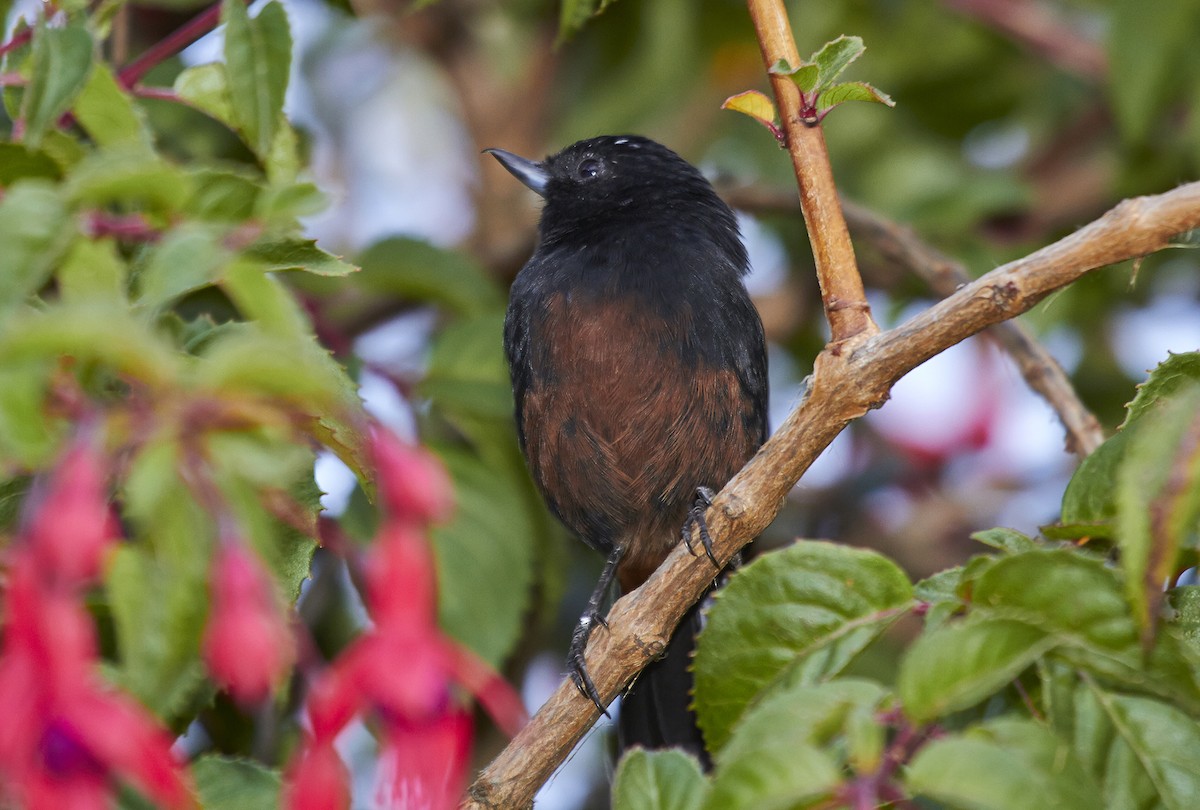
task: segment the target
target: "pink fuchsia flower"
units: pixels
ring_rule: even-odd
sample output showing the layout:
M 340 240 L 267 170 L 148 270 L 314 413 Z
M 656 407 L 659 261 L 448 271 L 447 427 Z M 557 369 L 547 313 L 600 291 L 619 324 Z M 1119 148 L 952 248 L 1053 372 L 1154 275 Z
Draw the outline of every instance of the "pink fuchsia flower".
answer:
M 291 810 L 344 810 L 350 806 L 350 799 L 346 770 L 331 740 L 307 746 L 294 762 L 285 777 L 285 786 L 282 806 Z
M 57 587 L 38 569 L 42 561 L 26 546 L 14 558 L 4 599 L 5 634 L 0 663 L 0 778 L 0 794 L 22 809 L 111 807 L 115 780 L 127 780 L 165 808 L 187 808 L 195 804 L 183 770 L 171 755 L 171 740 L 142 707 L 102 685 L 95 673 L 95 633 L 77 595 Z
M 45 485 L 24 534 L 39 562 L 39 567 L 46 575 L 62 579 L 66 585 L 81 585 L 94 580 L 100 572 L 104 554 L 120 533 L 107 502 L 107 462 L 90 437 L 82 437 L 69 447 Z
M 425 449 L 404 443 L 390 432 L 377 426 L 371 433 L 371 451 L 377 474 L 377 484 L 382 505 L 395 518 L 402 521 L 428 524 L 446 519 L 453 510 L 453 489 L 446 471 L 439 461 Z
M 244 704 L 255 704 L 266 698 L 289 669 L 294 659 L 294 647 L 288 626 L 274 593 L 274 585 L 253 553 L 237 542 L 228 541 L 221 544 L 215 559 L 211 586 L 212 608 L 203 643 L 204 658 L 210 673 L 238 701 Z
M 291 810 L 338 810 L 348 804 L 344 770 L 333 766 L 333 740 L 356 715 L 369 714 L 377 723 L 381 738 L 380 775 L 375 803 L 382 808 L 433 810 L 456 807 L 463 788 L 472 740 L 472 723 L 466 700 L 468 693 L 476 696 L 504 730 L 512 734 L 526 721 L 523 707 L 512 688 L 484 663 L 446 637 L 436 623 L 436 584 L 433 559 L 424 532 L 429 523 L 448 517 L 453 498 L 448 476 L 434 457 L 377 428 L 371 437 L 384 520 L 365 563 L 365 602 L 376 626 L 357 640 L 311 685 L 306 704 L 310 733 L 289 774 L 285 806 Z

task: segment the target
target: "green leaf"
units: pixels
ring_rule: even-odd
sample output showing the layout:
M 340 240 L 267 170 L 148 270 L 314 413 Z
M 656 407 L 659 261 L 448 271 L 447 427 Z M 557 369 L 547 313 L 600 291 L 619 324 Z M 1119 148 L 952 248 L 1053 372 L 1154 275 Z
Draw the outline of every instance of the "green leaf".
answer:
M 227 70 L 223 63 L 208 63 L 185 69 L 176 77 L 173 87 L 174 91 L 182 100 L 227 126 L 234 128 L 235 124 Z
M 977 615 L 1018 621 L 1038 628 L 1056 643 L 1053 654 L 1075 666 L 1133 689 L 1171 697 L 1191 707 L 1200 707 L 1200 686 L 1195 669 L 1187 662 L 1180 642 L 1172 632 L 1162 633 L 1148 660 L 1144 660 L 1136 626 L 1114 570 L 1100 560 L 1072 549 L 1036 550 L 1000 558 L 972 581 L 973 609 Z
M 24 142 L 33 148 L 39 146 L 48 130 L 56 126 L 58 120 L 70 107 L 75 98 L 84 88 L 93 64 L 93 42 L 83 17 L 79 16 L 60 27 L 50 27 L 44 18 L 39 18 L 33 38 L 29 80 L 22 102 L 21 116 L 25 123 Z
M 1188 352 L 1177 354 L 1172 354 L 1152 371 L 1146 381 L 1138 386 L 1134 400 L 1130 403 L 1127 416 L 1121 427 L 1125 429 L 1148 415 L 1158 415 L 1164 406 L 1164 402 L 1177 394 L 1200 383 L 1200 352 Z
M 1138 386 L 1137 394 L 1129 406 L 1126 418 L 1118 431 L 1080 464 L 1064 492 L 1061 523 L 1068 527 L 1091 528 L 1091 536 L 1112 536 L 1116 511 L 1116 480 L 1132 436 L 1143 422 L 1154 425 L 1166 402 L 1175 394 L 1193 385 L 1200 384 L 1200 352 L 1173 354 L 1151 372 L 1146 382 Z
M 889 107 L 894 107 L 895 103 L 889 96 L 871 85 L 864 82 L 849 82 L 830 86 L 818 95 L 818 111 L 824 113 L 842 103 L 850 101 L 859 101 L 879 103 Z
M 433 530 L 433 544 L 438 566 L 439 621 L 444 630 L 495 666 L 503 662 L 524 630 L 531 594 L 537 526 L 521 487 L 523 471 L 515 462 L 502 470 L 477 456 L 459 449 L 434 445 L 433 449 L 445 463 L 454 483 L 456 506 L 451 522 Z
M 264 159 L 271 150 L 282 113 L 289 75 L 292 43 L 286 13 L 278 2 L 270 2 L 262 8 L 257 17 L 250 18 L 245 4 L 239 0 L 223 0 L 221 17 L 225 27 L 225 58 L 234 126 L 259 156 Z
M 774 75 L 786 75 L 796 84 L 803 93 L 810 93 L 815 89 L 820 78 L 820 69 L 817 64 L 809 62 L 793 68 L 786 60 L 780 59 L 767 71 Z
M 227 223 L 240 223 L 252 217 L 263 189 L 260 179 L 249 172 L 201 166 L 189 170 L 191 194 L 184 205 L 185 212 L 198 219 Z
M 312 448 L 296 441 L 294 432 L 284 424 L 265 424 L 255 429 L 209 432 L 205 438 L 205 456 L 213 468 L 213 475 L 243 535 L 269 566 L 289 604 L 297 598 L 302 582 L 308 577 L 318 534 L 319 492 L 313 479 L 314 452 Z
M 206 755 L 195 761 L 190 767 L 202 807 L 206 810 L 259 810 L 278 806 L 282 783 L 280 774 L 250 760 L 211 755 Z
M 454 322 L 440 331 L 435 340 L 427 372 L 417 389 L 420 395 L 428 398 L 439 412 L 469 434 L 474 433 L 472 424 L 463 424 L 468 420 L 487 420 L 484 430 L 494 432 L 496 422 L 508 423 L 513 413 L 512 389 L 503 352 L 503 313 L 496 312 Z
M 503 296 L 496 285 L 477 263 L 463 254 L 436 247 L 424 241 L 397 236 L 374 244 L 356 259 L 363 271 L 354 278 L 356 284 L 374 294 L 385 294 L 408 300 L 440 304 L 456 314 L 471 315 L 503 309 Z
M 1032 800 L 1037 806 L 1065 810 L 1092 810 L 1105 806 L 1097 783 L 1086 771 L 1066 743 L 1044 727 L 1032 721 L 1005 718 L 996 720 L 962 734 L 949 735 L 932 741 L 920 751 L 906 771 L 905 781 L 910 791 L 918 796 L 930 798 L 954 808 L 969 808 L 973 810 L 1005 810 L 1029 806 Z
M 56 188 L 40 180 L 21 181 L 8 188 L 0 202 L 0 286 L 0 322 L 47 282 L 56 263 L 71 240 L 72 229 L 66 206 Z
M 590 19 L 605 10 L 615 0 L 563 0 L 560 10 L 558 39 L 560 43 L 578 30 Z
M 776 123 L 777 113 L 774 104 L 766 95 L 756 90 L 750 90 L 729 97 L 721 104 L 721 109 L 729 110 L 741 113 L 754 119 L 767 128 L 774 134 L 779 132 L 779 128 Z
M 52 419 L 45 409 L 52 359 L 36 360 L 7 361 L 0 365 L 0 458 L 27 469 L 33 469 L 50 462 L 58 445 L 64 425 L 61 419 Z
M 1110 87 L 1119 130 L 1127 141 L 1140 144 L 1149 137 L 1178 83 L 1182 60 L 1190 51 L 1193 42 L 1191 34 L 1196 28 L 1200 7 L 1191 2 L 1168 3 L 1152 14 L 1146 14 L 1146 5 L 1138 0 L 1115 0 L 1109 23 L 1108 57 L 1112 67 Z
M 775 553 L 767 554 L 737 573 L 718 594 L 699 639 L 694 665 L 696 675 L 695 692 L 698 721 L 710 748 L 718 751 L 728 738 L 732 727 L 761 689 L 786 673 L 798 682 L 815 683 L 837 674 L 874 638 L 912 604 L 913 592 L 907 577 L 893 562 L 873 552 L 821 542 L 803 541 Z
M 140 322 L 131 317 L 126 307 L 100 299 L 78 304 L 54 306 L 40 312 L 28 311 L 12 317 L 0 327 L 0 355 L 9 358 L 70 356 L 82 361 L 98 362 L 116 371 L 149 384 L 165 385 L 173 380 L 177 370 L 177 359 L 174 352 Z
M 315 341 L 294 339 L 265 331 L 256 324 L 246 324 L 242 329 L 218 335 L 212 339 L 202 356 L 204 361 L 196 370 L 196 384 L 201 387 L 228 394 L 247 393 L 286 399 L 314 415 L 322 413 L 341 402 L 336 390 L 348 380 L 344 372 Z
M 248 256 L 258 261 L 267 271 L 299 269 L 321 276 L 344 276 L 357 271 L 358 268 L 327 252 L 318 247 L 315 240 L 287 237 L 260 240 L 252 245 L 245 251 Z
M 74 202 L 97 207 L 119 204 L 141 208 L 151 214 L 167 217 L 178 212 L 190 195 L 190 178 L 188 174 L 156 156 L 148 155 L 141 146 L 125 145 L 97 151 L 82 160 L 68 175 L 64 188 L 68 198 Z
M 771 692 L 746 712 L 736 725 L 732 737 L 718 753 L 711 791 L 705 807 L 715 810 L 729 808 L 788 808 L 798 806 L 830 793 L 841 783 L 846 747 L 850 729 L 862 713 L 871 714 L 885 694 L 883 688 L 869 681 L 845 680 L 816 685 L 795 684 Z
M 136 529 L 137 542 L 121 546 L 113 555 L 105 581 L 117 636 L 120 683 L 156 714 L 171 724 L 185 722 L 204 685 L 204 670 L 199 659 L 200 641 L 208 609 L 207 578 L 213 527 L 205 511 L 198 506 L 178 477 L 178 447 L 168 442 L 156 442 L 135 456 L 124 490 L 125 515 Z
M 901 661 L 897 682 L 897 691 L 907 714 L 917 723 L 929 722 L 945 714 L 973 706 L 1008 684 L 1038 658 L 1054 646 L 1054 639 L 1038 628 L 1019 621 L 1003 619 L 970 619 L 961 623 L 946 625 L 923 635 L 910 647 Z
M 818 66 L 819 78 L 814 88 L 818 94 L 830 87 L 840 74 L 865 51 L 865 46 L 861 37 L 843 35 L 825 45 L 807 61 Z
M 1039 548 L 1039 544 L 1023 533 L 1013 529 L 1003 528 L 994 528 L 970 534 L 971 539 L 1010 554 L 1015 554 L 1034 550 Z
M 311 335 L 310 322 L 291 291 L 271 273 L 267 272 L 259 262 L 243 256 L 227 267 L 222 279 L 222 287 L 238 309 L 247 320 L 253 320 L 265 331 L 283 338 L 305 339 Z
M 1164 587 L 1177 569 L 1178 556 L 1185 542 L 1195 537 L 1200 523 L 1200 416 L 1200 384 L 1174 395 L 1154 420 L 1154 430 L 1141 430 L 1132 436 L 1117 476 L 1117 536 L 1125 578 L 1125 592 L 1139 626 L 1143 646 L 1149 648 L 1157 625 Z
M 708 785 L 697 760 L 679 750 L 646 751 L 635 747 L 623 756 L 616 772 L 612 787 L 612 810 L 697 810 L 701 805 Z
M 217 228 L 197 223 L 185 223 L 169 231 L 164 239 L 146 254 L 138 274 L 138 304 L 153 309 L 159 308 L 188 293 L 217 282 L 230 262 L 231 252 L 223 246 L 223 232 Z
M 127 267 L 114 239 L 105 238 L 96 240 L 80 239 L 74 241 L 57 274 L 59 295 L 63 301 L 69 304 L 86 305 L 90 301 L 105 300 L 120 304 L 125 303 Z
M 742 746 L 756 747 L 772 740 L 770 730 L 782 723 L 790 724 L 806 734 L 802 741 L 827 749 L 848 750 L 849 746 L 841 746 L 861 731 L 856 727 L 863 714 L 878 727 L 873 718 L 887 694 L 883 687 L 872 681 L 854 678 L 844 678 L 815 685 L 800 682 L 780 683 L 768 688 L 735 725 L 730 742 L 718 752 L 717 761 L 722 763 L 737 755 Z M 881 735 L 876 741 L 882 743 Z
M 34 150 L 23 144 L 4 142 L 0 142 L 0 186 L 7 188 L 15 185 L 21 180 L 37 178 L 49 180 L 59 180 L 63 172 L 57 162 L 44 151 Z
M 76 118 L 92 139 L 102 147 L 130 144 L 144 148 L 148 155 L 153 149 L 153 140 L 142 112 L 134 103 L 132 96 L 121 87 L 107 63 L 98 61 L 86 85 L 75 101 L 73 110 Z
M 287 182 L 277 181 L 273 179 L 258 199 L 255 210 L 256 216 L 268 223 L 279 223 L 292 225 L 297 217 L 310 216 L 324 210 L 328 205 L 328 201 L 324 194 L 314 184 L 307 182 Z
M 1200 794 L 1200 764 L 1194 754 L 1200 747 L 1200 727 L 1194 718 L 1176 708 L 1152 699 L 1112 694 L 1092 686 L 1093 692 L 1123 743 L 1129 748 L 1138 767 L 1146 773 L 1160 805 L 1171 810 L 1186 810 L 1194 806 L 1196 796 Z

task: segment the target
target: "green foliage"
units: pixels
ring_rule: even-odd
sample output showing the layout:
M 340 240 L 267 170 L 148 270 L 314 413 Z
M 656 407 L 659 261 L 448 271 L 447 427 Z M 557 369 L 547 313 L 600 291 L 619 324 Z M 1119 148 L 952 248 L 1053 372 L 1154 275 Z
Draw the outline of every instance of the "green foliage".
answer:
M 1200 401 L 1191 381 L 1198 355 L 1175 356 L 1154 373 L 1131 405 L 1105 480 L 1085 463 L 1075 475 L 1088 480 L 1091 501 L 1104 500 L 1119 554 L 1110 559 L 1086 546 L 1057 543 L 998 528 L 974 536 L 995 550 L 911 587 L 899 568 L 875 553 L 807 541 L 764 556 L 733 576 L 712 607 L 695 656 L 695 708 L 717 767 L 701 779 L 674 759 L 669 767 L 637 752 L 624 775 L 688 797 L 686 807 L 723 808 L 798 807 L 853 804 L 852 797 L 870 796 L 872 804 L 907 795 L 936 807 L 1010 809 L 1035 796 L 1048 807 L 1186 807 L 1199 788 L 1200 770 L 1188 754 L 1200 741 L 1200 587 L 1170 587 L 1177 571 L 1195 563 L 1200 521 L 1195 419 Z M 904 648 L 894 683 L 855 675 L 855 657 L 897 617 L 910 611 L 925 615 L 925 629 Z M 1064 509 L 1080 507 L 1078 480 L 1064 498 Z M 615 807 L 639 806 L 626 790 L 617 790 Z
M 719 592 L 696 652 L 696 703 L 699 722 L 711 747 L 721 748 L 735 723 L 762 688 L 783 677 L 803 683 L 817 683 L 839 674 L 862 649 L 902 613 L 912 600 L 912 589 L 901 569 L 876 553 L 829 544 L 801 543 L 752 563 Z
M 365 273 L 306 238 L 297 220 L 322 208 L 322 194 L 302 177 L 298 137 L 282 113 L 293 47 L 284 6 L 269 2 L 252 18 L 241 0 L 224 2 L 225 62 L 182 69 L 174 79 L 175 105 L 189 105 L 250 148 L 240 159 L 219 158 L 172 135 L 115 66 L 104 61 L 110 9 L 89 18 L 77 3 L 64 18 L 36 21 L 29 44 L 11 49 L 4 59 L 6 72 L 19 68 L 22 82 L 5 90 L 7 109 L 19 125 L 0 147 L 0 504 L 6 541 L 14 533 L 33 478 L 54 463 L 81 412 L 97 424 L 113 463 L 111 486 L 126 540 L 110 555 L 93 607 L 102 621 L 106 676 L 178 733 L 202 715 L 210 730 L 249 724 L 274 709 L 282 753 L 295 742 L 286 700 L 250 716 L 231 715 L 202 662 L 213 552 L 219 540 L 245 542 L 265 564 L 281 603 L 294 604 L 311 569 L 321 508 L 313 470 L 318 445 L 332 450 L 358 475 L 363 493 L 374 490 L 357 381 L 317 339 L 306 296 L 342 293 L 353 301 L 346 318 L 361 320 L 363 306 L 391 300 L 442 307 L 446 320 L 426 378 L 411 394 L 427 419 L 423 428 L 453 477 L 457 503 L 453 519 L 435 532 L 442 622 L 447 631 L 494 665 L 503 664 L 524 632 L 536 571 L 534 552 L 548 528 L 517 453 L 500 334 L 504 295 L 471 259 L 412 239 L 388 240 L 364 252 Z M 190 765 L 201 804 L 214 810 L 276 806 L 280 774 L 237 757 L 205 756 Z M 320 313 L 336 332 L 342 311 L 332 305 Z M 124 806 L 145 806 L 131 791 L 121 799 Z

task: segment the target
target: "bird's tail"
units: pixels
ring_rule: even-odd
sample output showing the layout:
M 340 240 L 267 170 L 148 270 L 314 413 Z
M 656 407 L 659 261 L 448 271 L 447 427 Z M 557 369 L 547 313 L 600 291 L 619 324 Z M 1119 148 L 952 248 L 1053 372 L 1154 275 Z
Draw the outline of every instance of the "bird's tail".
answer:
M 691 706 L 694 681 L 691 666 L 697 635 L 704 625 L 703 613 L 710 599 L 706 595 L 684 615 L 674 633 L 663 656 L 646 666 L 622 698 L 618 726 L 619 748 L 623 751 L 635 746 L 653 749 L 679 747 L 698 758 L 706 770 L 711 769 L 711 761 L 705 749 L 703 739 Z

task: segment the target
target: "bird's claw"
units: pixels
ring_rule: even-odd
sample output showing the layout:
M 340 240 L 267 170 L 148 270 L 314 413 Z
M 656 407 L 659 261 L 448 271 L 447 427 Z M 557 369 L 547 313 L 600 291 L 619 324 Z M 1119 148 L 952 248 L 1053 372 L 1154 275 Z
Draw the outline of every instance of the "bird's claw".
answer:
M 689 552 L 695 555 L 691 537 L 693 526 L 697 531 L 705 553 L 714 566 L 719 570 L 721 566 L 714 554 L 712 540 L 705 517 L 706 510 L 712 505 L 715 494 L 710 488 L 701 486 L 696 488 L 696 499 L 689 510 L 681 531 L 681 537 Z
M 602 715 L 610 717 L 586 668 L 585 654 L 590 634 L 597 623 L 607 629 L 607 622 L 597 611 L 584 614 L 573 633 L 567 660 L 569 672 L 576 687 L 583 696 L 591 701 Z

